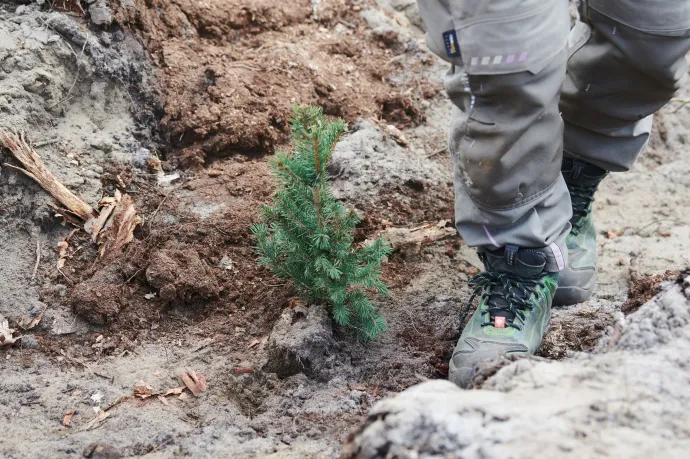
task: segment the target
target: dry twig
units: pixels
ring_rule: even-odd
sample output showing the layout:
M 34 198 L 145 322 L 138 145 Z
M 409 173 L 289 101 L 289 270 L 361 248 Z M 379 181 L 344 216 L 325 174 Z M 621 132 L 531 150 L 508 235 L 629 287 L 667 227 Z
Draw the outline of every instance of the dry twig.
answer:
M 0 143 L 6 147 L 24 167 L 24 169 L 7 164 L 8 167 L 18 170 L 38 182 L 44 189 L 69 210 L 85 222 L 97 215 L 96 211 L 81 199 L 75 195 L 58 180 L 47 167 L 41 158 L 26 141 L 23 134 L 14 133 L 10 133 L 6 131 L 0 131 Z
M 40 242 L 41 241 L 37 240 L 36 253 L 36 260 L 34 268 L 32 273 L 31 280 L 35 279 L 40 262 L 41 257 L 40 246 Z

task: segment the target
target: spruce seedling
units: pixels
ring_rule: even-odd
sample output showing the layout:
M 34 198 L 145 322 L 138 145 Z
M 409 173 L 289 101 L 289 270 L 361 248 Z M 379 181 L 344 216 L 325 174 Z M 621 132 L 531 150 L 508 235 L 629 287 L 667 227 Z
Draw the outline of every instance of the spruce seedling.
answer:
M 376 292 L 385 296 L 389 291 L 380 277 L 381 262 L 391 251 L 389 244 L 380 238 L 361 249 L 354 244 L 354 231 L 359 219 L 356 214 L 334 198 L 330 185 L 327 165 L 337 142 L 346 129 L 344 121 L 325 121 L 321 108 L 297 106 L 291 119 L 292 153 L 278 152 L 269 162 L 278 185 L 272 204 L 263 206 L 261 210 L 262 223 L 253 225 L 252 232 L 256 238 L 260 264 L 267 266 L 279 277 L 291 280 L 302 297 L 309 301 L 329 304 L 335 322 L 342 326 L 356 328 L 362 338 L 373 339 L 386 330 L 386 322 L 370 300 L 369 293 Z

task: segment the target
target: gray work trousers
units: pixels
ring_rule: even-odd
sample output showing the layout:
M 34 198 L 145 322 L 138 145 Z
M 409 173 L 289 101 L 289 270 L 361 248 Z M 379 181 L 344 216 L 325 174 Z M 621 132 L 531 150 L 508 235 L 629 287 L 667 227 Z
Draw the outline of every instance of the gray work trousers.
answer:
M 427 28 L 427 43 L 430 49 L 453 65 L 444 82 L 454 106 L 449 148 L 454 161 L 456 227 L 467 244 L 482 250 L 499 248 L 509 244 L 545 250 L 550 272 L 562 269 L 567 260 L 565 238 L 570 230 L 571 206 L 568 190 L 560 172 L 563 153 L 611 171 L 628 171 L 649 140 L 653 114 L 670 100 L 687 76 L 686 54 L 690 48 L 690 0 L 583 0 L 580 9 L 581 20 L 571 31 L 568 0 L 417 0 Z

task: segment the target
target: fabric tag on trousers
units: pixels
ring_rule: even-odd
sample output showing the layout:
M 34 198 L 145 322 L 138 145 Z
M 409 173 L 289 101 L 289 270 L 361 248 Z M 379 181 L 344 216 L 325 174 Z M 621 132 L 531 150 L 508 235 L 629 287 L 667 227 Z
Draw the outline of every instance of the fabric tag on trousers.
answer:
M 459 45 L 455 29 L 442 33 L 443 37 L 446 51 L 448 57 L 460 57 L 460 52 Z
M 512 244 L 506 244 L 505 249 L 505 257 L 506 263 L 510 266 L 515 266 L 515 259 L 517 254 L 519 250 L 519 246 Z

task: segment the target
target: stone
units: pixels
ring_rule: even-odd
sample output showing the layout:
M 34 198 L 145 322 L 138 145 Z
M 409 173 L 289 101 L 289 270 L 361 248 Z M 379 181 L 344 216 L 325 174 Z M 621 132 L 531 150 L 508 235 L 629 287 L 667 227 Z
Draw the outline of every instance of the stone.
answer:
M 98 0 L 89 7 L 90 18 L 92 22 L 97 25 L 110 25 L 113 21 L 113 16 L 112 12 L 110 8 L 105 0 Z
M 124 456 L 119 449 L 111 445 L 102 443 L 93 443 L 87 446 L 83 452 L 83 457 L 91 459 L 118 459 Z
M 34 335 L 22 335 L 21 340 L 21 347 L 25 348 L 26 349 L 36 349 L 40 347 L 39 343 Z
M 333 344 L 333 334 L 330 316 L 326 307 L 322 305 L 313 305 L 308 307 L 299 305 L 294 308 L 288 308 L 284 311 L 271 332 L 268 345 L 268 361 L 263 367 L 264 372 L 276 373 L 279 377 L 284 378 L 300 373 L 319 379 L 324 379 L 328 367 L 329 359 Z

